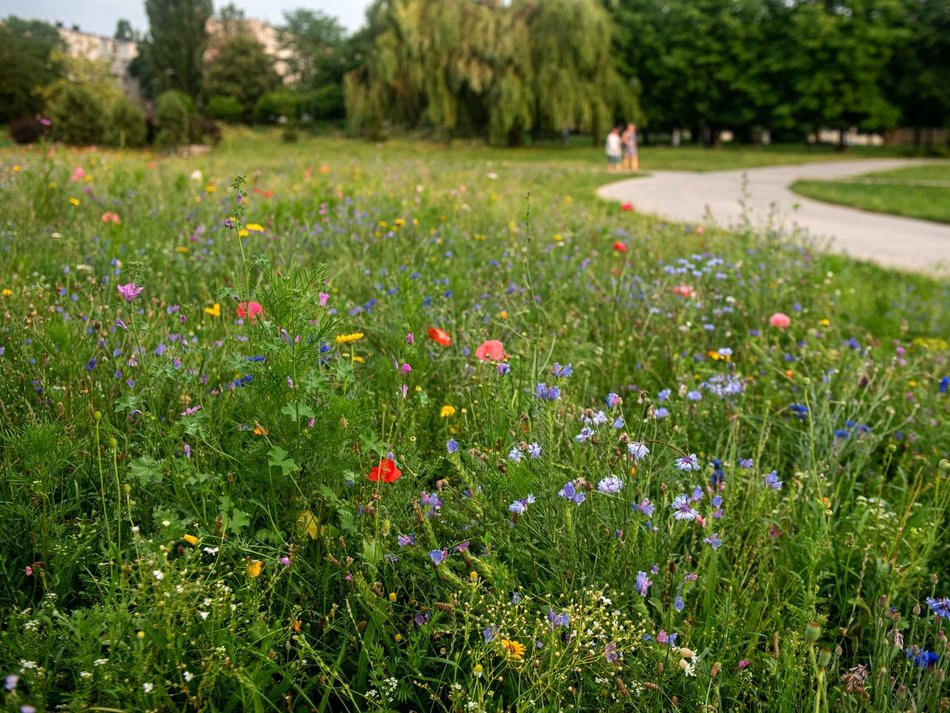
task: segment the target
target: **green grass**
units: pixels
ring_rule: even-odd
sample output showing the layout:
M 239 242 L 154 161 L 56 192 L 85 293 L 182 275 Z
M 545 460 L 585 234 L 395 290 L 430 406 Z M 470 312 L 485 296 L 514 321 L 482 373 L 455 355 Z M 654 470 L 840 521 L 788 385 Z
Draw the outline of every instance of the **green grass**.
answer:
M 950 163 L 945 162 L 930 165 L 863 174 L 844 181 L 826 181 L 804 180 L 795 182 L 790 188 L 797 193 L 818 200 L 854 207 L 864 210 L 946 223 L 950 223 Z
M 950 435 L 947 431 L 950 283 L 826 255 L 797 238 L 664 223 L 597 199 L 593 188 L 609 179 L 593 149 L 501 151 L 479 146 L 310 138 L 285 146 L 271 133 L 239 132 L 209 154 L 184 158 L 129 152 L 0 148 L 0 675 L 9 676 L 0 707 L 46 710 L 603 711 L 715 710 L 937 710 L 947 695 L 946 623 L 925 600 L 949 595 Z M 502 341 L 503 365 L 476 358 L 486 340 Z M 132 282 L 143 290 L 130 301 L 117 288 Z M 779 311 L 790 318 L 787 329 L 770 325 Z

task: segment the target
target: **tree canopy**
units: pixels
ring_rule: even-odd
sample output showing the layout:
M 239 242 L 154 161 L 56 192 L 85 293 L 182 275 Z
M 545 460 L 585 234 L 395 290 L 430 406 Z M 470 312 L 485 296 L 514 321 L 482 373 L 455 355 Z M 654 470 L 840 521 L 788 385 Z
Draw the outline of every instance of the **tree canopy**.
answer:
M 40 90 L 58 78 L 62 71 L 59 60 L 65 47 L 56 28 L 44 22 L 22 19 L 12 16 L 0 22 L 0 65 L 3 69 L 0 73 L 0 124 L 17 118 L 34 115 L 43 109 L 44 100 Z
M 209 40 L 206 25 L 212 14 L 212 0 L 145 0 L 145 7 L 149 22 L 149 32 L 141 46 L 143 89 L 153 95 L 172 89 L 181 90 L 195 99 L 201 92 L 203 68 L 203 55 Z

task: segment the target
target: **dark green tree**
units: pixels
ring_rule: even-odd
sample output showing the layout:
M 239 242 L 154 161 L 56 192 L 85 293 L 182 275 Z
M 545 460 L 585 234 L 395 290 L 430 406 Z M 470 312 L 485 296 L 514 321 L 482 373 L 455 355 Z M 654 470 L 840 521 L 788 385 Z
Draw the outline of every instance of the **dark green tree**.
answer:
M 239 102 L 242 108 L 242 117 L 246 122 L 252 119 L 254 106 L 263 95 L 280 84 L 280 79 L 273 66 L 273 59 L 265 53 L 264 46 L 248 33 L 239 33 L 223 39 L 215 49 L 215 56 L 208 65 L 205 78 L 205 91 L 208 96 L 232 97 Z
M 302 90 L 312 90 L 330 84 L 342 85 L 344 75 L 353 68 L 353 59 L 348 46 L 346 32 L 336 19 L 318 11 L 300 9 L 285 13 L 285 24 L 278 29 L 281 45 L 289 51 L 288 74 Z
M 34 115 L 42 110 L 44 102 L 40 90 L 61 76 L 61 66 L 54 58 L 54 50 L 64 51 L 65 47 L 55 27 L 40 21 L 25 20 L 12 16 L 0 22 L 0 109 L 0 123 L 5 123 L 17 118 Z
M 142 59 L 137 75 L 146 91 L 153 96 L 169 89 L 179 90 L 196 99 L 202 90 L 203 56 L 209 41 L 206 25 L 212 14 L 212 0 L 145 0 L 145 7 L 149 22 L 149 32 L 139 49 Z
M 105 136 L 106 123 L 104 113 L 104 108 L 97 95 L 84 84 L 70 84 L 57 94 L 49 108 L 54 139 L 67 144 L 81 146 L 100 144 Z
M 135 33 L 130 22 L 126 19 L 122 18 L 117 21 L 116 29 L 113 36 L 117 40 L 130 41 L 135 39 Z

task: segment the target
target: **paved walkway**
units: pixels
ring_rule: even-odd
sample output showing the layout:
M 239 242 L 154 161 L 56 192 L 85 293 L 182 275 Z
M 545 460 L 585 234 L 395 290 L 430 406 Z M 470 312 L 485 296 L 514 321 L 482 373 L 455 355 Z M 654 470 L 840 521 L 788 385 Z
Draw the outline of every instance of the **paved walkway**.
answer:
M 834 162 L 702 173 L 658 171 L 646 177 L 619 181 L 601 187 L 597 192 L 602 198 L 632 202 L 638 212 L 652 214 L 676 222 L 714 222 L 724 226 L 741 225 L 746 216 L 754 226 L 780 226 L 788 230 L 794 227 L 804 228 L 820 241 L 831 239 L 830 249 L 858 258 L 901 269 L 945 275 L 950 273 L 950 225 L 867 212 L 815 201 L 790 192 L 788 186 L 798 179 L 839 179 L 858 174 L 926 163 L 922 160 L 885 159 Z

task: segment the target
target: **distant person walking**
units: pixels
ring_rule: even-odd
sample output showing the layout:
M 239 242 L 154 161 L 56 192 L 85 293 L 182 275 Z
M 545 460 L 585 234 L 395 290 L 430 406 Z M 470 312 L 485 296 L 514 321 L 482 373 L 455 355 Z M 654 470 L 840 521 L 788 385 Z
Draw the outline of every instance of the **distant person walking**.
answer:
M 639 173 L 639 166 L 636 127 L 633 123 L 629 123 L 622 135 L 623 155 L 623 169 L 628 172 Z
M 622 154 L 622 142 L 619 128 L 615 126 L 611 130 L 606 139 L 605 150 L 607 158 L 607 171 L 613 173 L 620 172 L 621 168 Z

